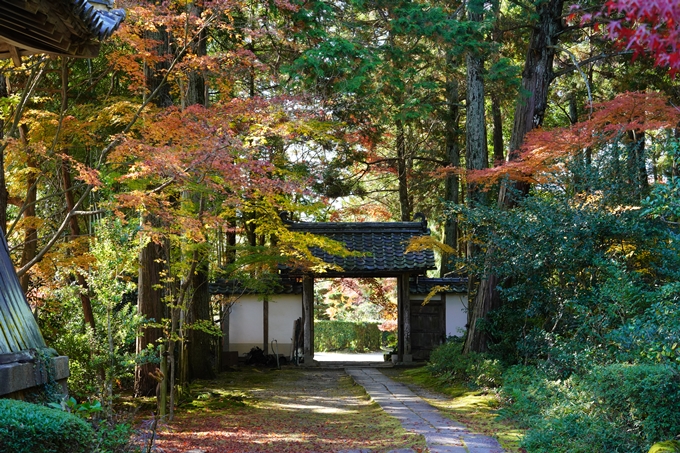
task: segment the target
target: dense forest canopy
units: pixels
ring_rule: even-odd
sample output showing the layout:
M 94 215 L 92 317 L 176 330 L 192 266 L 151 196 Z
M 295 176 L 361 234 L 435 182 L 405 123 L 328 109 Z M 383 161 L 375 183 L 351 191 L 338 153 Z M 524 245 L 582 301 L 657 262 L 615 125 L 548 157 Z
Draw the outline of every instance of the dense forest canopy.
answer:
M 678 367 L 679 336 L 680 112 L 678 33 L 680 9 L 674 2 L 528 0 L 524 1 L 278 0 L 267 2 L 237 0 L 152 2 L 128 0 L 117 5 L 127 10 L 125 22 L 94 60 L 30 56 L 18 67 L 4 60 L 0 74 L 0 216 L 23 287 L 50 344 L 71 357 L 74 393 L 112 398 L 116 385 L 133 386 L 139 396 L 155 391 L 156 348 L 165 344 L 173 383 L 213 375 L 213 339 L 221 333 L 213 320 L 228 309 L 229 301 L 210 299 L 207 282 L 219 278 L 246 282 L 267 294 L 281 263 L 323 270 L 308 249 L 312 246 L 340 249 L 338 245 L 286 230 L 279 213 L 307 220 L 411 220 L 417 211 L 425 214 L 442 251 L 441 276 L 464 275 L 470 278 L 470 303 L 465 352 L 490 354 L 506 364 L 534 365 L 553 378 L 576 376 L 595 366 L 638 363 Z M 653 440 L 659 431 L 645 431 L 645 442 Z

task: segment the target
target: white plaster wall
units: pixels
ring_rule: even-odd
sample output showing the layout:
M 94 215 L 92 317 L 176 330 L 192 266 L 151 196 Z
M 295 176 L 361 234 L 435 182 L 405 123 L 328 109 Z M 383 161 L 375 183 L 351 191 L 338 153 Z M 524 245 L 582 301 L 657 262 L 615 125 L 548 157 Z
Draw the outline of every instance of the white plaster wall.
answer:
M 302 316 L 302 306 L 301 295 L 286 295 L 284 296 L 277 296 L 277 298 L 269 301 L 269 341 L 277 340 L 279 345 L 279 352 L 284 353 L 281 349 L 282 344 L 291 344 L 293 335 L 294 321 Z M 289 352 L 287 348 L 285 354 Z
M 239 356 L 246 354 L 254 347 L 263 347 L 263 301 L 256 295 L 244 295 L 234 304 L 229 318 L 230 332 L 230 351 L 238 351 Z M 291 350 L 294 321 L 302 316 L 302 310 L 301 295 L 276 295 L 269 298 L 269 329 L 268 336 L 269 342 L 277 340 L 279 353 L 288 356 Z
M 467 295 L 449 293 L 446 296 L 446 335 L 462 337 L 465 332 L 465 327 L 467 323 Z

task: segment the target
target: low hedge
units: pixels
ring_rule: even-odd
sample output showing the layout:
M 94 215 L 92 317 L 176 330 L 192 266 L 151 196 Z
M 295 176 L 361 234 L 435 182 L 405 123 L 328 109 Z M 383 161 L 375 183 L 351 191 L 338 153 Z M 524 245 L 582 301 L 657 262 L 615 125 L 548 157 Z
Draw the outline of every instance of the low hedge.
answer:
M 95 433 L 89 424 L 76 416 L 60 410 L 21 401 L 8 399 L 0 399 L 0 451 L 18 453 L 88 453 L 91 449 Z
M 378 328 L 379 323 L 373 322 L 354 322 L 338 321 L 316 320 L 314 327 L 314 335 L 315 349 L 318 351 L 327 351 L 350 350 L 359 352 L 380 350 L 382 334 Z

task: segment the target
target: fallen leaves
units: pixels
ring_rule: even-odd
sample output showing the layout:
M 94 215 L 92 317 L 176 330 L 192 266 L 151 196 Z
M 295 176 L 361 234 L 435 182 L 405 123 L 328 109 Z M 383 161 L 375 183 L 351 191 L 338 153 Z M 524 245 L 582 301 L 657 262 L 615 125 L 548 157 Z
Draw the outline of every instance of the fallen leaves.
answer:
M 351 449 L 369 449 L 377 452 L 404 448 L 423 449 L 424 438 L 406 432 L 396 420 L 386 414 L 374 403 L 367 398 L 362 388 L 354 385 L 342 370 L 308 370 L 290 368 L 279 371 L 258 372 L 248 369 L 223 374 L 219 380 L 201 383 L 202 389 L 191 389 L 199 398 L 185 404 L 178 410 L 175 420 L 160 429 L 156 445 L 166 453 L 182 453 L 195 448 L 207 453 L 312 452 L 332 452 Z

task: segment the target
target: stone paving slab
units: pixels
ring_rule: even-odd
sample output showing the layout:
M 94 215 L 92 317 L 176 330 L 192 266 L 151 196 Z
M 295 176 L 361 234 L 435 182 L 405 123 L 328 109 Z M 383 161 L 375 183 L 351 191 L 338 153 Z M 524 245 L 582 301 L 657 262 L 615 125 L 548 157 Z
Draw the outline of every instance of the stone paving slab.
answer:
M 363 386 L 371 398 L 387 413 L 398 420 L 407 431 L 423 435 L 430 453 L 504 453 L 497 440 L 491 437 L 470 432 L 465 426 L 441 415 L 438 410 L 412 392 L 407 386 L 393 381 L 376 369 L 372 368 L 348 368 L 344 370 L 352 377 L 357 384 Z M 412 449 L 395 450 L 389 453 L 413 453 Z M 348 450 L 340 453 L 365 453 L 365 450 Z

